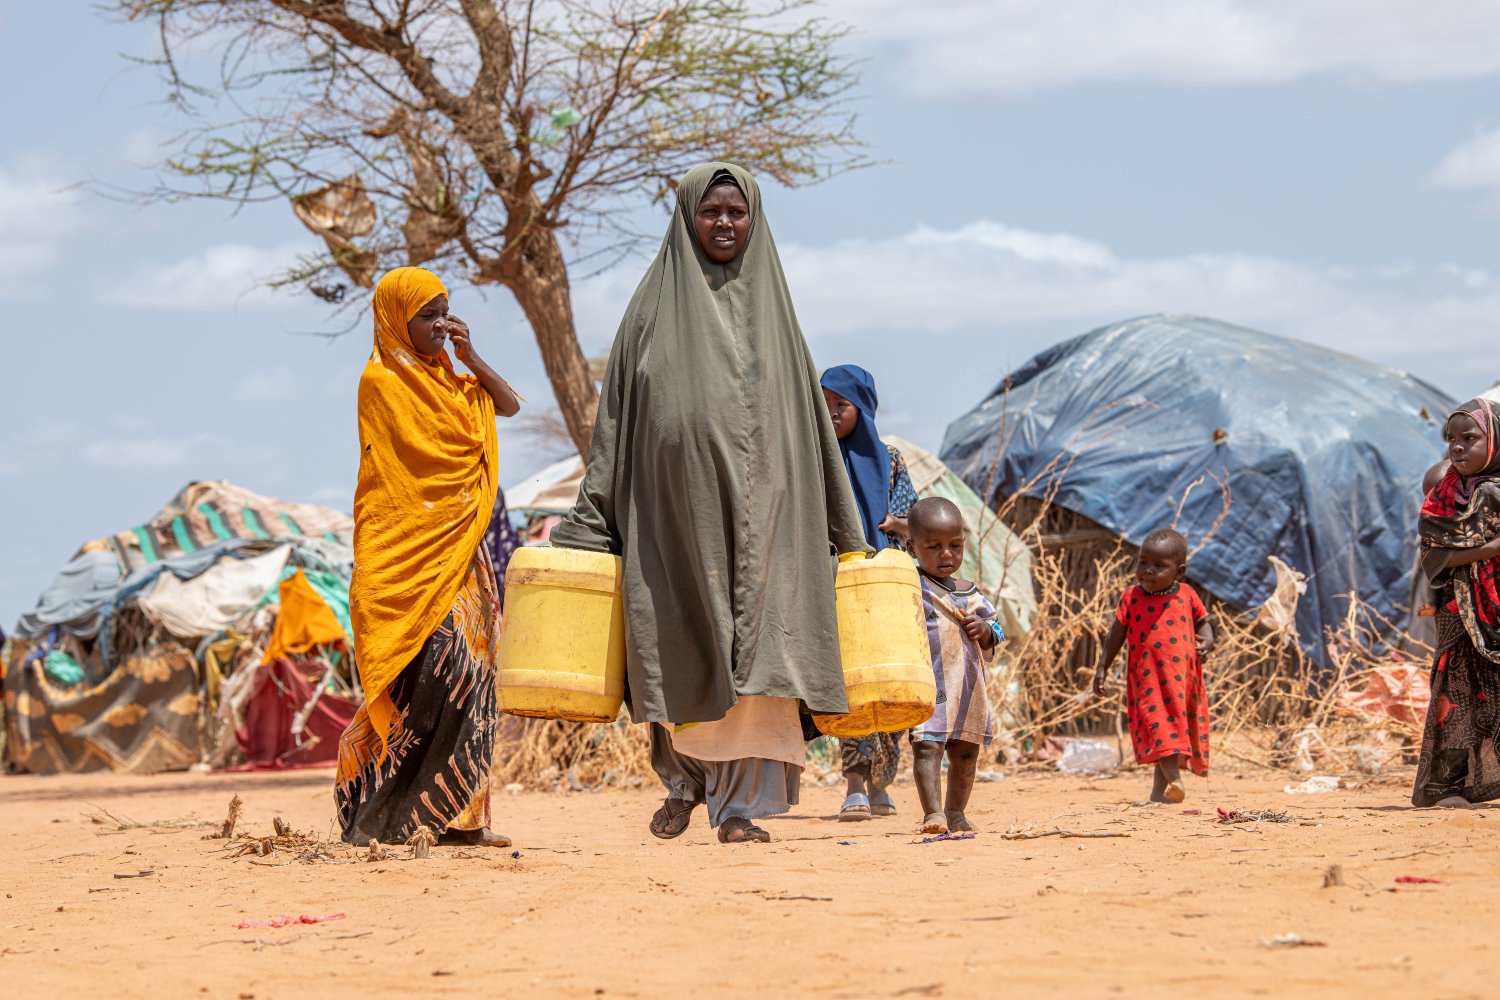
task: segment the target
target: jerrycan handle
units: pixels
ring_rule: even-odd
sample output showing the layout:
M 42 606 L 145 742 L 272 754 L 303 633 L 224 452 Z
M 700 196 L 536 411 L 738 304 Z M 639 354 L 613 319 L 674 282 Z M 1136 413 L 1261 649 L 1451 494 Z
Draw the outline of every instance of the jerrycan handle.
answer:
M 839 563 L 843 563 L 871 558 L 873 556 L 873 552 L 857 551 L 841 553 L 837 557 Z

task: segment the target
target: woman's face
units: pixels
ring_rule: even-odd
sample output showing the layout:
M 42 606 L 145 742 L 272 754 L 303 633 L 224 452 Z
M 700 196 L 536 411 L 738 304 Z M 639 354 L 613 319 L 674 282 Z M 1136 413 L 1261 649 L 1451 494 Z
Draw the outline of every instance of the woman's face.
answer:
M 694 218 L 694 227 L 698 240 L 708 257 L 716 263 L 725 264 L 735 259 L 743 249 L 752 222 L 745 194 L 734 184 L 721 184 L 710 189 L 699 203 Z
M 1473 418 L 1466 414 L 1455 414 L 1449 419 L 1445 432 L 1445 438 L 1449 448 L 1449 459 L 1460 475 L 1469 476 L 1478 474 L 1486 465 L 1488 445 L 1484 432 Z
M 411 344 L 418 353 L 427 356 L 436 356 L 442 352 L 446 335 L 444 320 L 449 312 L 448 300 L 446 294 L 440 294 L 423 306 L 407 324 L 407 330 Z
M 857 427 L 860 415 L 858 410 L 850 401 L 824 387 L 823 393 L 838 440 L 846 439 Z

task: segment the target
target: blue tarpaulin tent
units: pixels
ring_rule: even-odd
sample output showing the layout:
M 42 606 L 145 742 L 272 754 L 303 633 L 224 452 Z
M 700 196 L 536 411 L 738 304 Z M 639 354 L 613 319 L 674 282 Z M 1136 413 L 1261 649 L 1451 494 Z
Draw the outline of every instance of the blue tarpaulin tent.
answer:
M 1005 379 L 983 403 L 948 427 L 940 458 L 992 504 L 1017 491 L 1039 497 L 1055 486 L 1054 503 L 1090 518 L 1137 546 L 1153 528 L 1170 525 L 1186 492 L 1177 526 L 1196 547 L 1223 511 L 1219 480 L 1229 485 L 1233 504 L 1221 528 L 1193 559 L 1188 577 L 1220 599 L 1242 609 L 1258 607 L 1271 593 L 1276 579 L 1268 557 L 1274 555 L 1308 576 L 1308 592 L 1298 605 L 1296 624 L 1300 642 L 1314 659 L 1325 662 L 1324 637 L 1345 617 L 1350 591 L 1398 624 L 1407 622 L 1421 476 L 1442 455 L 1441 424 L 1455 401 L 1410 375 L 1315 346 L 1195 316 L 1157 315 L 1110 325 L 1045 350 Z

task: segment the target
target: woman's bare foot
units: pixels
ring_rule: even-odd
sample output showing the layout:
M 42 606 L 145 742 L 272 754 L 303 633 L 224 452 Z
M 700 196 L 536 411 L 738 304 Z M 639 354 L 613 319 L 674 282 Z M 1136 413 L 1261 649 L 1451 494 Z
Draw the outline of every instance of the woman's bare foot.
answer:
M 954 833 L 967 832 L 973 832 L 974 828 L 962 811 L 950 811 L 946 814 L 947 826 L 948 832 Z
M 1163 801 L 1172 804 L 1177 804 L 1183 802 L 1186 796 L 1185 788 L 1181 780 L 1179 779 L 1167 783 L 1163 791 Z
M 936 812 L 925 815 L 919 831 L 925 834 L 942 834 L 948 832 L 948 822 L 945 814 Z
M 479 846 L 497 848 L 512 847 L 511 839 L 486 827 L 478 830 L 445 830 L 438 838 L 438 843 L 446 845 Z

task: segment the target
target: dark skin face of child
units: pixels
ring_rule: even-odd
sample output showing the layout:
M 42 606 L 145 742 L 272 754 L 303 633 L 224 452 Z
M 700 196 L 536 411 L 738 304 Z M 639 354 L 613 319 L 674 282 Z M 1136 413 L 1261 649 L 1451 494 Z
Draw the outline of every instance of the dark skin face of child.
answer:
M 1169 589 L 1184 577 L 1185 565 L 1179 554 L 1166 546 L 1158 545 L 1150 545 L 1142 548 L 1139 555 L 1136 570 L 1136 579 L 1148 593 L 1159 593 Z
M 697 206 L 693 221 L 697 239 L 709 258 L 715 263 L 724 264 L 734 260 L 743 249 L 750 229 L 751 219 L 747 200 L 739 188 L 731 184 L 722 184 L 710 189 Z
M 449 309 L 447 295 L 440 294 L 424 305 L 408 323 L 407 330 L 411 344 L 418 353 L 431 357 L 441 353 L 446 337 L 446 320 Z
M 911 553 L 923 571 L 933 578 L 947 579 L 957 572 L 963 561 L 965 542 L 964 526 L 961 520 L 950 516 L 938 516 L 919 523 L 911 523 Z
M 860 415 L 858 410 L 850 401 L 824 387 L 823 393 L 834 427 L 837 439 L 842 440 L 848 437 L 858 425 Z
M 1448 444 L 1450 461 L 1460 475 L 1471 476 L 1480 473 L 1486 464 L 1487 443 L 1485 434 L 1476 421 L 1466 414 L 1456 414 L 1450 418 L 1445 429 L 1445 440 Z

